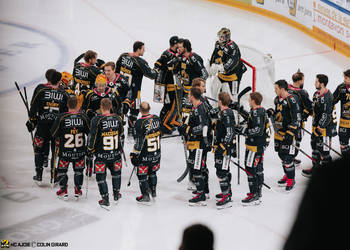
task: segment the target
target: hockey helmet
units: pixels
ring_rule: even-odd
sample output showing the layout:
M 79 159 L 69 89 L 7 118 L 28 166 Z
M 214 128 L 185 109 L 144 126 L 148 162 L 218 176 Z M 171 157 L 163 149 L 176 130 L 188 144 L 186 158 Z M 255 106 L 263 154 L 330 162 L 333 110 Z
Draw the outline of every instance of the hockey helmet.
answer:
M 217 34 L 218 36 L 219 42 L 222 43 L 228 42 L 230 39 L 231 33 L 229 29 L 224 27 L 220 29 Z
M 69 85 L 73 79 L 72 73 L 71 75 L 69 72 L 65 72 L 65 71 L 61 73 L 62 75 L 61 81 L 66 85 Z
M 101 74 L 97 75 L 95 82 L 97 84 L 107 84 L 107 79 L 105 75 L 104 74 Z

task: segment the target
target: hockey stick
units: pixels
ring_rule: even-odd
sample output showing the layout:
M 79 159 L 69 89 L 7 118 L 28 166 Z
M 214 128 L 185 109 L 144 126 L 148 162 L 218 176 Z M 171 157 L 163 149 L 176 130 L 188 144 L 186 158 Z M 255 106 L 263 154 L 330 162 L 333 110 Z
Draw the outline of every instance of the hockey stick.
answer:
M 238 101 L 240 100 L 242 96 L 246 94 L 247 92 L 251 91 L 252 88 L 249 86 L 248 86 L 242 90 L 238 95 L 237 97 Z M 207 96 L 203 96 L 209 100 L 216 102 L 217 102 L 219 101 L 215 99 Z
M 29 119 L 29 107 L 27 97 L 26 89 L 24 86 L 24 90 L 25 98 L 24 98 L 19 86 L 17 82 L 15 80 L 15 85 L 26 108 L 28 117 Z M 30 132 L 32 141 L 33 144 L 34 141 L 33 132 Z
M 291 144 L 291 146 L 292 146 L 298 150 L 312 161 L 315 163 L 317 162 L 317 161 L 303 150 L 299 147 L 295 145 Z M 275 121 L 272 115 L 270 118 L 273 128 L 275 134 L 276 132 L 278 135 L 278 132 L 276 126 Z
M 189 168 L 187 162 L 188 157 L 187 150 L 185 142 L 185 140 L 184 136 L 181 136 L 184 148 L 185 159 L 186 163 L 186 168 L 182 175 L 177 179 L 177 182 L 180 183 L 187 175 L 189 171 Z
M 342 157 L 342 154 L 338 152 L 338 151 L 334 149 L 330 146 L 322 141 L 322 144 L 326 146 L 331 150 L 337 154 L 338 156 Z M 312 135 L 312 133 L 307 130 L 306 129 L 302 127 L 302 130 L 309 134 L 310 135 Z
M 231 159 L 228 159 L 239 168 L 237 169 L 240 170 L 240 169 L 244 171 L 247 175 L 252 176 L 254 175 L 249 172 L 249 171 L 242 167 L 242 166 Z M 266 188 L 270 189 L 272 188 L 268 185 L 264 183 L 263 184 Z
M 178 134 L 175 134 L 177 135 L 173 135 L 165 136 L 161 137 L 161 139 L 164 139 L 178 137 L 182 135 Z
M 129 187 L 131 184 L 131 179 L 136 168 L 136 166 L 133 166 L 133 168 L 130 176 L 129 177 L 128 183 L 127 186 Z M 152 123 L 153 121 L 153 117 L 149 124 L 147 130 L 145 131 L 145 135 L 146 135 L 148 131 L 149 131 Z M 143 142 L 142 141 L 141 151 L 142 151 L 144 144 L 146 140 L 146 136 L 145 136 Z

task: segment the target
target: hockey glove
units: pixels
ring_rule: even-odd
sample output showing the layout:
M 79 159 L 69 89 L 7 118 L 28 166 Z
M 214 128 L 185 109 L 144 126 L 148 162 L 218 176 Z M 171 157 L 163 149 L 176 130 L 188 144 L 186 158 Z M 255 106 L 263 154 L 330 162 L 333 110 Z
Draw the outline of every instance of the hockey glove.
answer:
M 321 127 L 316 127 L 314 133 L 316 136 L 321 137 L 322 136 L 322 132 L 320 128 Z
M 266 111 L 269 118 L 273 116 L 275 112 L 273 108 L 268 108 L 270 109 L 266 109 L 268 110 Z
M 101 59 L 97 59 L 96 62 L 96 66 L 101 69 L 104 67 L 105 63 L 105 61 Z
M 188 135 L 187 134 L 188 125 L 184 124 L 182 124 L 179 128 L 178 126 L 178 130 L 180 134 L 180 135 L 184 136 Z
M 131 152 L 130 155 L 131 162 L 134 166 L 138 166 L 140 163 L 139 154 L 134 153 L 136 152 Z
M 27 131 L 28 130 L 30 132 L 34 131 L 34 130 L 36 126 L 36 120 L 31 120 L 33 121 L 29 120 L 26 122 Z
M 286 134 L 284 136 L 283 143 L 287 145 L 292 145 L 293 141 L 293 137 L 290 133 L 286 132 Z
M 124 115 L 128 113 L 129 109 L 129 105 L 126 103 L 122 103 L 122 112 Z
M 211 144 L 209 142 L 207 137 L 203 137 L 203 143 L 204 141 L 206 151 L 210 152 L 211 150 Z
M 226 155 L 227 154 L 227 150 L 226 146 L 222 143 L 220 143 L 217 148 L 215 153 L 222 155 Z
M 238 110 L 239 108 L 238 102 L 232 102 L 229 104 L 229 108 L 233 109 L 234 110 Z
M 235 130 L 237 133 L 237 134 L 245 136 L 247 134 L 247 130 L 246 126 L 242 125 L 238 125 L 240 126 L 235 126 Z

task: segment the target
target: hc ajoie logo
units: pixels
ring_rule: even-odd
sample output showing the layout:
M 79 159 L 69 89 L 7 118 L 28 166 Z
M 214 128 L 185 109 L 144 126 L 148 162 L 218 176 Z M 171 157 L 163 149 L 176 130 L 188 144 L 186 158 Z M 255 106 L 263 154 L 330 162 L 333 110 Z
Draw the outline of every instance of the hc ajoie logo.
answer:
M 6 249 L 10 247 L 10 244 L 8 240 L 6 239 L 2 240 L 1 241 L 1 249 Z

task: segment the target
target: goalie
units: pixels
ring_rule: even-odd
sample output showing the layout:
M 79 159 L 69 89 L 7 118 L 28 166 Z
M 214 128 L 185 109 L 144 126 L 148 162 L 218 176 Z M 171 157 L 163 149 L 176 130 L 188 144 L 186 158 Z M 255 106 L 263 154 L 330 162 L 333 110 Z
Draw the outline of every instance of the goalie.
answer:
M 211 93 L 213 98 L 218 99 L 218 94 L 221 92 L 226 92 L 230 93 L 231 98 L 233 101 L 237 101 L 237 95 L 239 91 L 239 85 L 243 74 L 247 69 L 241 60 L 241 55 L 240 50 L 237 44 L 230 38 L 231 34 L 229 29 L 225 28 L 221 28 L 218 34 L 218 41 L 216 41 L 214 50 L 210 59 L 208 67 L 208 71 L 210 76 L 214 76 L 211 85 Z

